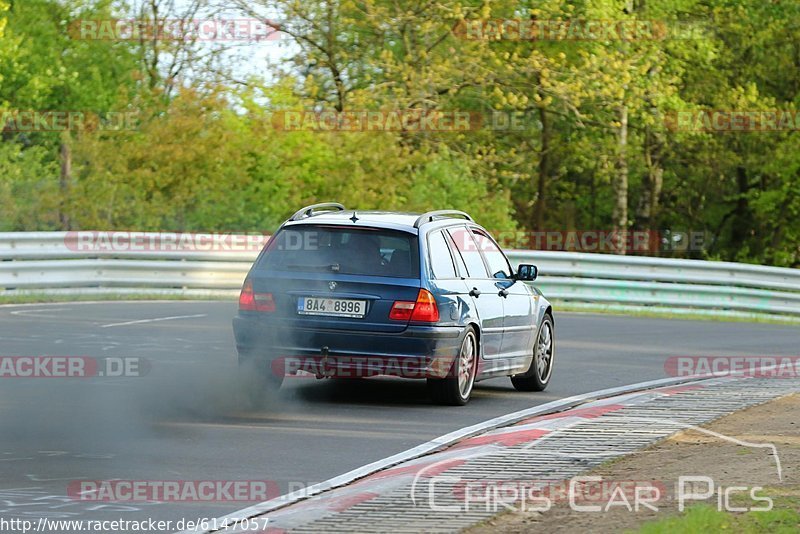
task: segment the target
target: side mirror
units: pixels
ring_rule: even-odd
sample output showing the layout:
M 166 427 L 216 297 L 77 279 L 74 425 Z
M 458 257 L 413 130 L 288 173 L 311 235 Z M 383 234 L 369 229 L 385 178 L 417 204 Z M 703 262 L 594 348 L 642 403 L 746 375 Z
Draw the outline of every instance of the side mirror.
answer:
M 538 273 L 538 269 L 535 265 L 529 264 L 520 264 L 517 271 L 516 275 L 516 279 L 522 281 L 533 281 L 537 279 Z

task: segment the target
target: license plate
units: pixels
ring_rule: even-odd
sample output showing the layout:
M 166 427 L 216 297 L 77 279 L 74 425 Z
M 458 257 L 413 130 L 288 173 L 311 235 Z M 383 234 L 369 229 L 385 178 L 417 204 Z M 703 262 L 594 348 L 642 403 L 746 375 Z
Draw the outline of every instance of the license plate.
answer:
M 299 314 L 308 315 L 315 315 L 334 316 L 356 318 L 363 318 L 366 311 L 366 301 L 362 300 L 329 298 L 302 297 L 298 299 L 297 310 Z

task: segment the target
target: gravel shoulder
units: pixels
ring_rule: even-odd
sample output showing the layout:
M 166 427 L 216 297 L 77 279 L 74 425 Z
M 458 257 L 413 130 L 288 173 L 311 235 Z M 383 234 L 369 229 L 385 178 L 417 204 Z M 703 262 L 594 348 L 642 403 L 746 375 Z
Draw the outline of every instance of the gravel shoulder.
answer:
M 790 523 L 789 528 L 800 530 L 800 470 L 800 394 L 782 398 L 729 415 L 703 427 L 716 435 L 697 429 L 683 431 L 640 452 L 600 466 L 586 475 L 602 477 L 602 483 L 584 486 L 598 488 L 597 492 L 575 492 L 586 497 L 575 502 L 580 505 L 600 505 L 602 512 L 575 511 L 566 496 L 558 498 L 552 493 L 552 507 L 546 511 L 516 511 L 502 514 L 467 531 L 471 534 L 487 534 L 491 532 L 521 533 L 536 530 L 547 532 L 590 532 L 661 531 L 659 525 L 675 527 L 675 521 L 687 521 L 685 513 L 692 510 L 713 513 L 721 509 L 720 517 L 734 525 L 734 531 L 760 532 L 759 527 L 740 526 L 761 524 L 768 514 L 779 514 Z M 713 482 L 713 495 L 707 499 L 686 500 L 686 511 L 679 511 L 680 477 L 709 477 Z M 662 496 L 650 504 L 658 510 L 642 505 L 635 510 L 635 486 L 645 489 L 644 500 L 653 497 L 648 488 L 657 487 Z M 764 496 L 773 500 L 773 512 L 732 512 L 731 507 L 746 509 L 765 506 Z M 772 449 L 746 446 L 738 442 L 774 444 L 780 461 L 782 481 L 779 476 Z M 706 483 L 697 481 L 694 486 L 684 482 L 683 494 L 704 492 L 708 487 Z M 748 490 L 730 490 L 727 507 L 725 503 L 725 489 L 744 487 Z M 751 495 L 750 490 L 757 487 L 755 495 Z M 556 485 L 563 488 L 568 482 Z M 616 487 L 623 488 L 615 494 Z

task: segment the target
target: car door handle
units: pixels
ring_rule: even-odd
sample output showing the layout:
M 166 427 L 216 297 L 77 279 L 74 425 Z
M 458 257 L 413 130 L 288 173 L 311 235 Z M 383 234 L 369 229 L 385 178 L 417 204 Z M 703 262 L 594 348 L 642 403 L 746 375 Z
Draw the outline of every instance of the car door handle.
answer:
M 469 295 L 477 298 L 478 297 L 480 296 L 481 292 L 475 287 L 473 287 L 472 290 L 469 291 Z
M 509 292 L 505 289 L 501 289 L 498 294 L 498 295 L 503 297 L 505 298 L 508 296 Z

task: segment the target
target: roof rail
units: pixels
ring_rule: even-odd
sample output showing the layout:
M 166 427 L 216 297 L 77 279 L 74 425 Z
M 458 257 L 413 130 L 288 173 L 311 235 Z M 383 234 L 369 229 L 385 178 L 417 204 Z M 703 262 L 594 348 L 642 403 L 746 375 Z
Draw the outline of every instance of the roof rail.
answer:
M 319 203 L 304 207 L 293 214 L 287 221 L 295 221 L 304 218 L 315 216 L 314 209 L 331 208 L 337 211 L 342 211 L 346 210 L 345 206 L 339 203 L 329 202 L 324 203 Z
M 439 210 L 427 212 L 417 218 L 414 224 L 414 228 L 418 228 L 424 223 L 433 221 L 435 217 L 444 217 L 459 216 L 469 221 L 473 221 L 472 217 L 463 211 L 453 210 Z

